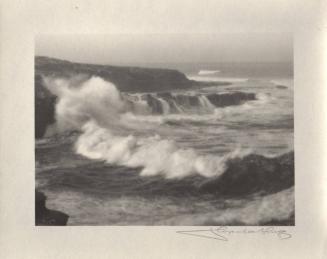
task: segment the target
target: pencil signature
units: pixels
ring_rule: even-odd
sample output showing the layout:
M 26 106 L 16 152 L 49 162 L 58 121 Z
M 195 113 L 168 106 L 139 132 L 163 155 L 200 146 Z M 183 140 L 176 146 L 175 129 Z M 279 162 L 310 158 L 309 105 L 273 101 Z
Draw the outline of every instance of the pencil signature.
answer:
M 292 235 L 285 230 L 281 229 L 277 229 L 276 227 L 261 227 L 257 229 L 249 228 L 236 229 L 232 229 L 227 226 L 220 226 L 214 228 L 194 230 L 190 230 L 176 231 L 176 233 L 181 234 L 199 237 L 203 238 L 214 239 L 222 241 L 229 241 L 229 237 L 234 234 L 249 234 L 272 235 L 276 235 L 278 239 L 283 240 L 288 239 L 292 237 Z

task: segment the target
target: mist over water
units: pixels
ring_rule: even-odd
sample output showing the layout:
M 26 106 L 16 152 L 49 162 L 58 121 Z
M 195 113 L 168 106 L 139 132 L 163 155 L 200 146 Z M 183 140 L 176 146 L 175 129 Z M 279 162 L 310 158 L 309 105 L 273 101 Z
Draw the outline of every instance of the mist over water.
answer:
M 294 211 L 293 188 L 270 194 L 253 193 L 249 196 L 228 198 L 214 194 L 202 194 L 202 187 L 205 182 L 216 181 L 225 173 L 231 161 L 240 160 L 252 154 L 259 154 L 270 158 L 279 156 L 293 150 L 293 79 L 282 76 L 265 78 L 248 77 L 244 74 L 231 78 L 218 67 L 214 69 L 200 69 L 189 75 L 189 78 L 204 81 L 230 81 L 232 85 L 206 87 L 155 93 L 128 93 L 120 92 L 115 85 L 98 77 L 92 77 L 86 80 L 81 76 L 68 79 L 43 78 L 49 90 L 58 97 L 56 107 L 56 123 L 48 128 L 47 139 L 37 144 L 38 163 L 37 174 L 38 185 L 46 190 L 50 198 L 50 205 L 58 209 L 65 209 L 71 217 L 69 224 L 109 225 L 113 224 L 128 225 L 161 225 L 228 224 L 239 222 L 246 224 L 257 224 L 271 220 L 282 220 L 288 218 Z M 245 99 L 240 101 L 235 99 L 240 96 Z M 263 210 L 268 206 L 271 213 Z M 54 154 L 61 151 L 61 156 Z M 227 98 L 228 104 L 223 104 Z

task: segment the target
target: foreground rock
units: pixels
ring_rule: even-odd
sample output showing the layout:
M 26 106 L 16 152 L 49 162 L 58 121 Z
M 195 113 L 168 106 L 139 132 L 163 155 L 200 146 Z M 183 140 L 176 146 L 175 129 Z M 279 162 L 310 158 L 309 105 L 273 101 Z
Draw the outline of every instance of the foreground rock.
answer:
M 45 205 L 46 200 L 46 196 L 41 192 L 37 191 L 35 191 L 35 225 L 40 226 L 63 226 L 67 225 L 67 223 L 69 216 L 66 214 L 58 211 L 52 210 L 47 209 Z
M 269 193 L 274 193 L 294 186 L 294 152 L 291 152 L 275 158 L 267 158 L 263 156 L 252 154 L 241 159 L 235 159 L 230 161 L 224 174 L 215 180 L 210 179 L 210 181 L 203 183 L 200 191 L 234 196 L 245 195 L 260 192 L 268 194 Z

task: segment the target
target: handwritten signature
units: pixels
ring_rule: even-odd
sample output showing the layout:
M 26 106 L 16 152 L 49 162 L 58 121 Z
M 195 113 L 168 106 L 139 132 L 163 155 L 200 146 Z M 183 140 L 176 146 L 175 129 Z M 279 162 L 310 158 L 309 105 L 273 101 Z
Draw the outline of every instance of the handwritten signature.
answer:
M 233 235 L 234 234 L 248 234 L 275 235 L 280 239 L 283 240 L 288 239 L 292 237 L 292 235 L 285 230 L 274 228 L 276 227 L 261 227 L 257 229 L 244 228 L 240 229 L 232 229 L 227 226 L 221 226 L 213 228 L 196 230 L 192 230 L 176 231 L 176 233 L 181 234 L 195 236 L 203 238 L 214 239 L 222 241 L 228 241 L 229 236 Z

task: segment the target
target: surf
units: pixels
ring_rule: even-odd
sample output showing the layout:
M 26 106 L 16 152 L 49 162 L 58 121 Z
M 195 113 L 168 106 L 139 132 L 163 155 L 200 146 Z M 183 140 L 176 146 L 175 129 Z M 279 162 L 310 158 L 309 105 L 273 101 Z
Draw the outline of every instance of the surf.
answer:
M 211 75 L 215 74 L 220 73 L 220 70 L 200 70 L 198 73 L 198 75 Z
M 207 97 L 203 95 L 198 96 L 164 93 L 137 95 L 131 105 L 131 98 L 119 92 L 115 85 L 98 77 L 93 77 L 77 85 L 74 79 L 74 86 L 68 79 L 46 79 L 46 84 L 51 92 L 59 97 L 56 106 L 56 118 L 57 128 L 62 131 L 67 130 L 77 130 L 81 132 L 75 144 L 75 152 L 90 159 L 102 160 L 110 164 L 121 165 L 133 168 L 142 167 L 141 176 L 163 175 L 167 178 L 181 178 L 196 174 L 207 177 L 220 176 L 225 170 L 227 161 L 232 158 L 241 157 L 249 153 L 249 150 L 237 149 L 221 156 L 205 155 L 199 154 L 193 149 L 180 148 L 174 140 L 162 138 L 154 132 L 152 136 L 138 137 L 134 135 L 132 131 L 141 131 L 145 125 L 135 117 L 133 121 L 128 120 L 126 114 L 133 112 L 146 111 L 150 113 L 158 112 L 160 106 L 160 113 L 170 112 L 175 113 L 181 113 L 194 106 L 198 108 L 207 110 L 215 106 L 208 98 L 215 98 L 216 106 L 222 106 L 226 103 L 220 103 L 227 95 L 211 95 Z M 235 95 L 228 94 L 227 98 L 232 97 L 231 101 L 235 102 Z

